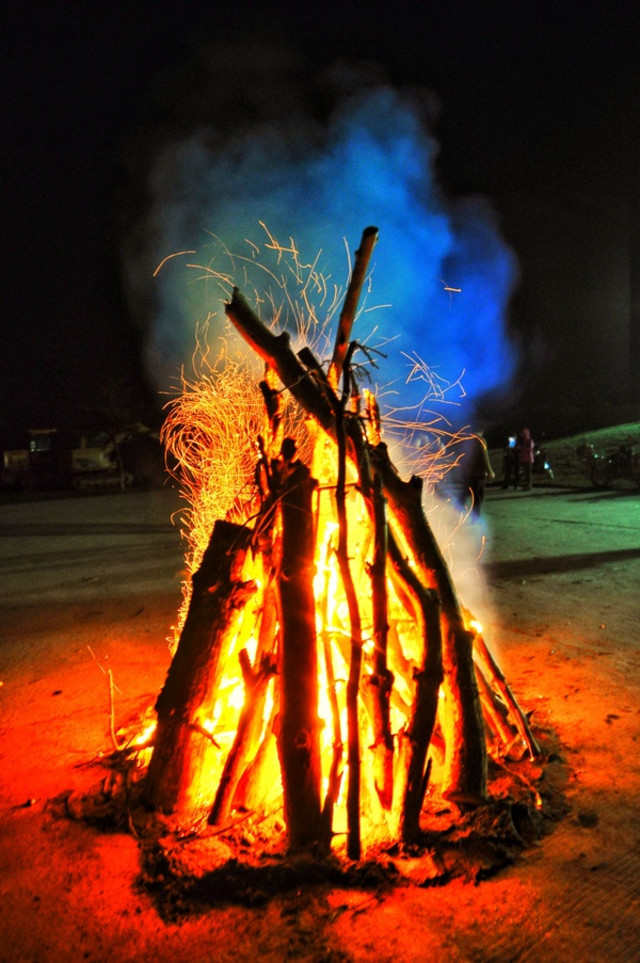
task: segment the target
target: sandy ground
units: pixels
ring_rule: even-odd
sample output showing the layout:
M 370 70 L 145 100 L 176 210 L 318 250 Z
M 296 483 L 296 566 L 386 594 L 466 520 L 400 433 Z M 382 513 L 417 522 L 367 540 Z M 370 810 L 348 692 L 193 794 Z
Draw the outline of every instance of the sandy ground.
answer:
M 366 890 L 305 886 L 255 907 L 223 906 L 176 924 L 163 922 L 146 892 L 139 888 L 140 850 L 133 836 L 53 817 L 48 801 L 66 791 L 86 789 L 96 781 L 95 757 L 110 750 L 110 679 L 116 727 L 137 719 L 154 700 L 170 663 L 166 638 L 180 598 L 181 542 L 169 518 L 180 502 L 172 491 L 0 504 L 1 577 L 0 696 L 0 960 L 10 963 L 78 960 L 181 961 L 307 960 L 312 961 L 640 961 L 640 763 L 638 752 L 640 673 L 637 654 L 640 637 L 640 494 L 539 488 L 530 493 L 490 491 L 485 508 L 486 544 L 480 559 L 461 562 L 483 615 L 488 637 L 522 705 L 533 712 L 533 722 L 558 734 L 569 812 L 542 841 L 527 850 L 516 864 L 477 886 L 457 881 L 443 887 Z

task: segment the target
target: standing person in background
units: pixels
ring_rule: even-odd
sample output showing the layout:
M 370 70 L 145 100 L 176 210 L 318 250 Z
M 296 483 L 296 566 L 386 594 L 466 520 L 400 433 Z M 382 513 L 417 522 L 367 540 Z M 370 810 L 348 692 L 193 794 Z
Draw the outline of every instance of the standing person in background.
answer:
M 519 469 L 516 434 L 512 434 L 508 438 L 503 451 L 503 472 L 502 489 L 507 490 L 511 484 L 515 491 L 518 485 L 518 477 Z
M 523 428 L 519 435 L 517 447 L 519 468 L 521 476 L 523 489 L 528 491 L 532 490 L 532 467 L 534 459 L 534 452 L 535 446 L 529 428 Z
M 483 432 L 479 430 L 477 434 L 466 439 L 462 446 L 462 456 L 460 460 L 460 469 L 463 487 L 460 504 L 463 507 L 470 492 L 472 501 L 471 510 L 473 517 L 480 518 L 485 492 L 485 482 L 487 478 L 491 481 L 496 478 L 492 468 L 486 443 Z

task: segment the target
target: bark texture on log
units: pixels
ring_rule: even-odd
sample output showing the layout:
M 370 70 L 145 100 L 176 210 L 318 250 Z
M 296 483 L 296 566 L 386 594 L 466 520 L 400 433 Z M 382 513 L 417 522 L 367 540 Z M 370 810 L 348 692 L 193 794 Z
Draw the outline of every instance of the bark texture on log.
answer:
M 442 608 L 443 623 L 442 654 L 446 685 L 445 692 L 445 713 L 450 717 L 447 729 L 447 761 L 444 792 L 447 798 L 476 804 L 487 798 L 487 761 L 486 738 L 473 658 L 473 634 L 466 630 L 461 606 L 448 568 L 426 518 L 422 504 L 422 482 L 415 476 L 408 482 L 401 480 L 391 462 L 385 445 L 380 445 L 371 451 L 372 468 L 382 474 L 384 490 L 397 525 L 394 530 L 406 545 L 415 564 L 418 576 L 423 585 L 437 590 Z
M 415 689 L 409 724 L 399 735 L 398 756 L 394 797 L 394 814 L 399 836 L 406 843 L 416 842 L 420 834 L 420 815 L 427 786 L 427 754 L 431 743 L 438 710 L 439 693 L 443 678 L 441 615 L 440 598 L 435 590 L 425 589 L 401 553 L 393 539 L 390 543 L 390 556 L 397 578 L 403 584 L 416 620 L 416 629 L 419 633 L 423 644 L 422 663 L 414 675 Z
M 390 697 L 393 684 L 393 675 L 387 665 L 388 615 L 387 569 L 387 527 L 385 503 L 379 478 L 374 486 L 373 501 L 374 525 L 374 555 L 369 570 L 372 585 L 374 650 L 373 655 L 373 672 L 366 678 L 373 730 L 373 763 L 374 785 L 383 809 L 390 810 L 393 802 L 393 764 L 394 744 L 390 721 Z
M 336 427 L 338 451 L 338 472 L 336 488 L 336 511 L 338 522 L 338 536 L 337 559 L 348 607 L 350 626 L 350 638 L 349 671 L 346 694 L 346 701 L 348 732 L 347 756 L 348 760 L 347 817 L 348 828 L 347 839 L 347 852 L 350 859 L 359 860 L 361 855 L 360 799 L 361 785 L 361 768 L 359 708 L 360 681 L 362 661 L 362 632 L 360 612 L 354 583 L 349 562 L 345 483 L 346 479 L 346 436 L 344 430 L 344 402 L 336 406 Z
M 245 340 L 268 365 L 277 373 L 279 378 L 305 410 L 313 412 L 313 416 L 325 430 L 330 430 L 334 424 L 333 412 L 330 404 L 314 375 L 305 368 L 290 347 L 290 337 L 286 331 L 276 336 L 261 322 L 238 289 L 234 287 L 231 301 L 225 306 L 226 314 Z
M 445 741 L 445 770 L 443 794 L 446 798 L 460 805 L 476 805 L 487 799 L 487 761 L 486 742 L 479 694 L 472 654 L 473 634 L 462 627 L 449 627 L 447 643 L 443 646 Z
M 294 850 L 309 848 L 321 842 L 322 827 L 321 812 L 321 792 L 320 723 L 318 715 L 318 670 L 315 598 L 313 586 L 315 542 L 315 529 L 312 508 L 312 497 L 316 483 L 302 462 L 295 462 L 290 472 L 283 477 L 281 485 L 280 510 L 282 526 L 280 563 L 277 581 L 281 630 L 280 643 L 280 715 L 277 728 L 278 748 L 281 765 L 289 849 Z
M 144 785 L 144 796 L 147 802 L 162 813 L 172 814 L 182 830 L 196 830 L 208 817 L 216 790 L 211 777 L 219 756 L 219 750 L 203 723 L 212 716 L 223 661 L 236 634 L 239 614 L 256 590 L 255 582 L 242 580 L 242 571 L 251 536 L 246 528 L 224 521 L 217 521 L 200 567 L 194 575 L 192 596 L 178 646 L 156 705 L 158 717 L 154 747 Z
M 356 252 L 354 266 L 346 296 L 340 316 L 335 346 L 329 372 L 329 379 L 335 386 L 339 382 L 351 338 L 351 333 L 362 288 L 371 255 L 378 238 L 378 229 L 374 227 L 367 227 L 363 233 L 360 246 Z

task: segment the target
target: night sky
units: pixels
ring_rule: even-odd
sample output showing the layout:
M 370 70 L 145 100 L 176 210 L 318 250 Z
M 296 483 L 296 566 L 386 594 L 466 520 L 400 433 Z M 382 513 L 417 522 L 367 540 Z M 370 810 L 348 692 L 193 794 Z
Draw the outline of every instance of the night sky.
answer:
M 512 353 L 511 376 L 478 402 L 478 415 L 488 427 L 529 420 L 535 433 L 577 428 L 640 404 L 637 371 L 640 360 L 638 159 L 640 7 L 632 2 L 384 3 L 269 4 L 106 2 L 9 2 L 2 29 L 4 45 L 3 321 L 1 447 L 19 443 L 23 429 L 87 420 L 92 409 L 150 418 L 158 408 L 158 378 L 150 373 L 144 347 L 159 310 L 146 277 L 136 279 L 137 261 L 126 263 L 132 236 L 146 225 L 148 173 L 161 146 L 212 125 L 225 143 L 272 113 L 278 96 L 281 124 L 290 96 L 318 119 L 328 113 L 317 78 L 338 60 L 347 85 L 350 64 L 392 90 L 413 92 L 437 149 L 433 163 L 438 187 L 451 201 L 478 196 L 493 210 L 496 228 L 517 265 L 502 327 Z M 215 216 L 207 206 L 191 220 L 195 249 L 207 230 L 216 231 Z M 301 206 L 292 205 L 290 232 L 296 236 Z M 383 241 L 394 234 L 372 208 Z M 247 72 L 251 73 L 252 103 L 246 104 Z M 360 236 L 348 237 L 353 250 Z

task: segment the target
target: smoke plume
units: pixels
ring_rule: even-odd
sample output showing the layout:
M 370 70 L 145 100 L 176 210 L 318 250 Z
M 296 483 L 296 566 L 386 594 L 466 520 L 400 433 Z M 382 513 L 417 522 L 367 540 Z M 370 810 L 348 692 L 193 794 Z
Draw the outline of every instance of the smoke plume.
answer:
M 471 416 L 476 399 L 508 382 L 516 360 L 506 332 L 506 312 L 516 275 L 515 258 L 500 237 L 496 216 L 487 200 L 477 197 L 447 198 L 436 182 L 437 143 L 431 129 L 433 102 L 426 93 L 393 89 L 375 70 L 337 64 L 312 78 L 283 50 L 246 48 L 201 51 L 199 62 L 163 90 L 156 122 L 146 136 L 144 151 L 139 151 L 137 218 L 128 228 L 124 260 L 128 293 L 143 330 L 147 370 L 157 389 L 165 391 L 178 370 L 192 358 L 196 325 L 210 317 L 209 339 L 227 333 L 223 303 L 233 282 L 253 301 L 263 301 L 288 269 L 269 238 L 288 248 L 292 238 L 302 264 L 312 264 L 325 285 L 316 308 L 321 322 L 335 310 L 336 292 L 345 290 L 350 261 L 365 226 L 376 225 L 381 233 L 371 261 L 371 281 L 355 335 L 381 347 L 387 357 L 373 374 L 387 406 L 420 404 L 427 385 L 415 376 L 406 386 L 412 359 L 421 358 L 443 383 L 457 381 L 449 399 L 458 403 L 463 417 Z

